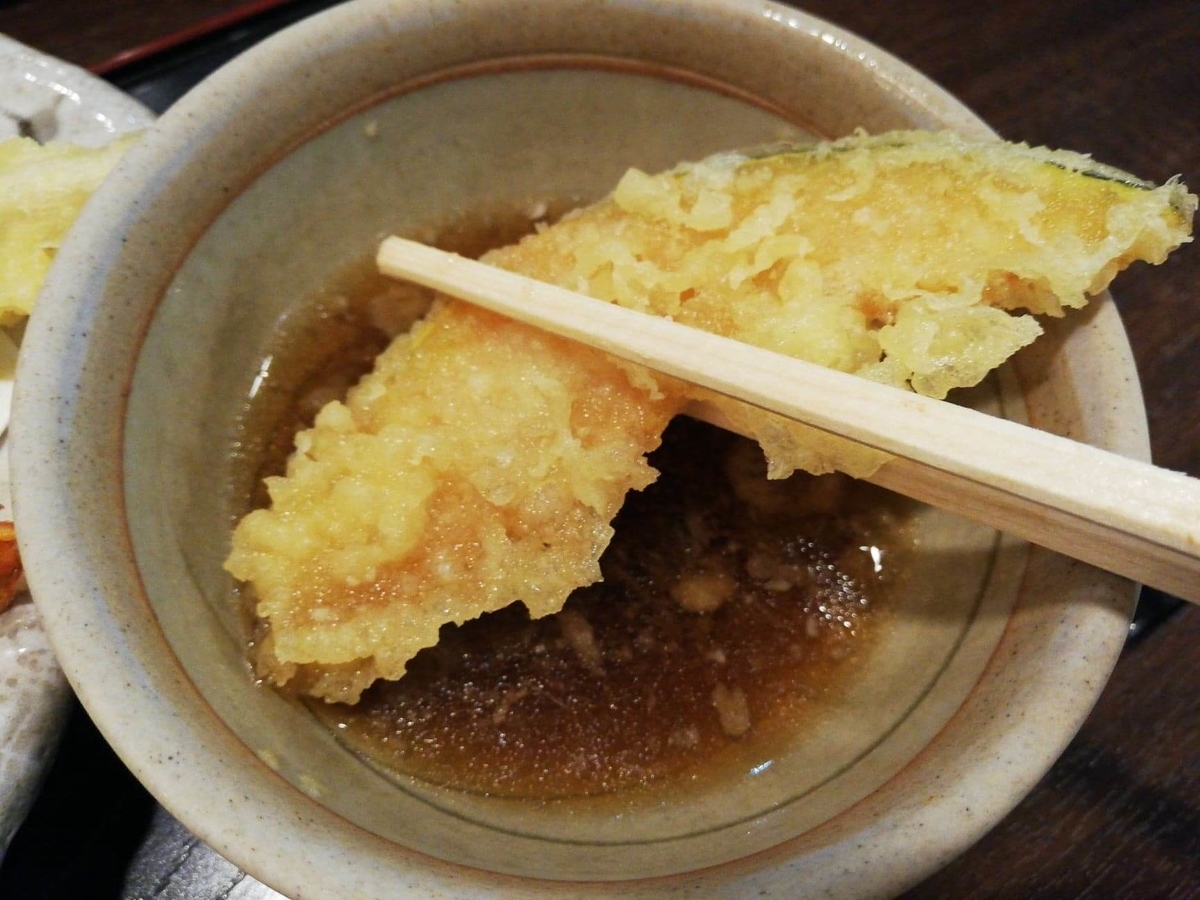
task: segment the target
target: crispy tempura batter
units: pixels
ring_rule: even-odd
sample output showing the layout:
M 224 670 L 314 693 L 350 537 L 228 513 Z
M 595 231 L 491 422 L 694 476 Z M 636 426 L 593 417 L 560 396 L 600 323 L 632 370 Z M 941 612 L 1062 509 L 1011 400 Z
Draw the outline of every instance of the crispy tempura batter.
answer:
M 0 142 L 0 325 L 14 324 L 29 314 L 55 253 L 86 201 L 137 137 L 119 138 L 100 148 L 88 148 L 57 141 L 42 145 L 29 138 L 14 138 Z
M 601 354 L 465 305 L 447 302 L 381 355 L 375 370 L 350 392 L 345 404 L 334 402 L 322 409 L 314 428 L 299 435 L 286 477 L 270 480 L 272 509 L 254 512 L 239 526 L 230 568 L 253 577 L 261 615 L 271 622 L 271 657 L 263 655 L 272 678 L 283 682 L 297 670 L 290 663 L 323 663 L 299 667 L 302 684 L 312 693 L 332 699 L 353 698 L 376 677 L 399 678 L 409 657 L 437 640 L 438 627 L 523 600 L 535 617 L 557 611 L 573 588 L 599 579 L 599 557 L 611 537 L 610 523 L 629 489 L 645 487 L 655 476 L 643 457 L 655 447 L 676 406 L 638 386 Z
M 1158 262 L 1186 237 L 1196 200 L 1175 182 L 1156 189 L 1081 157 L 1000 144 L 968 145 L 951 136 L 906 133 L 848 140 L 754 158 L 729 154 L 653 177 L 631 170 L 610 198 L 487 258 L 494 265 L 836 368 L 939 397 L 954 387 L 974 384 L 1041 331 L 1035 320 L 1004 311 L 1020 307 L 1051 315 L 1082 304 L 1134 258 Z M 238 526 L 227 567 L 252 585 L 269 632 L 259 664 L 268 679 L 329 700 L 353 701 L 374 678 L 398 678 L 417 649 L 436 643 L 438 629 L 521 599 L 536 617 L 558 610 L 572 589 L 596 580 L 612 517 L 629 488 L 641 488 L 654 477 L 643 459 L 690 392 L 640 369 L 454 302 L 443 302 L 411 335 L 399 338 L 344 403 L 332 402 L 298 438 L 286 477 L 270 480 L 271 509 L 253 512 Z M 757 434 L 778 477 L 797 467 L 867 473 L 881 457 L 740 405 L 718 400 L 740 429 Z

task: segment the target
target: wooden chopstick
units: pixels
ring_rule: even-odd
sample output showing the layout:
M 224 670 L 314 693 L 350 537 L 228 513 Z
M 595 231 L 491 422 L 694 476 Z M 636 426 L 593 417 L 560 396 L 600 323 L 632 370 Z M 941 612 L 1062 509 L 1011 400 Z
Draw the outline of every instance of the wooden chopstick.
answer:
M 832 370 L 651 315 L 610 304 L 394 236 L 382 244 L 376 260 L 382 273 L 417 283 L 653 369 L 899 457 L 869 480 L 895 491 L 982 522 L 1058 552 L 1200 604 L 1200 480 L 992 416 Z

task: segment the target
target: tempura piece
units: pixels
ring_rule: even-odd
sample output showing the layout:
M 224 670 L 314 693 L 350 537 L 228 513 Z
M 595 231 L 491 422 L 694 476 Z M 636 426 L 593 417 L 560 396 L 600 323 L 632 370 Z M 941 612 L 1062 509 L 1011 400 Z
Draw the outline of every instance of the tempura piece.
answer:
M 344 403 L 334 401 L 322 409 L 313 428 L 300 434 L 285 477 L 269 480 L 272 508 L 251 513 L 238 528 L 228 568 L 253 584 L 259 599 L 258 614 L 270 621 L 271 633 L 263 660 L 273 680 L 288 681 L 300 662 L 300 680 L 309 692 L 331 699 L 352 699 L 376 677 L 397 679 L 415 652 L 436 642 L 440 625 L 523 601 L 535 617 L 556 612 L 574 588 L 600 579 L 599 558 L 612 536 L 611 522 L 629 489 L 640 489 L 655 479 L 644 455 L 655 448 L 677 404 L 655 398 L 652 378 L 632 379 L 604 355 L 483 311 L 455 303 L 443 305 L 389 347 Z
M 953 387 L 973 384 L 1041 331 L 1033 318 L 1006 312 L 1017 307 L 1055 316 L 1080 305 L 1134 258 L 1157 262 L 1187 237 L 1196 200 L 1175 182 L 1156 189 L 1076 155 L 995 143 L 970 145 L 951 135 L 898 133 L 749 156 L 729 153 L 656 176 L 630 171 L 609 198 L 486 258 L 495 265 L 838 369 L 940 397 Z M 398 679 L 415 652 L 436 642 L 439 627 L 521 600 L 535 617 L 557 611 L 574 588 L 596 581 L 612 518 L 628 489 L 644 487 L 655 476 L 644 461 L 669 419 L 701 392 L 448 299 L 384 353 L 372 374 L 298 436 L 286 476 L 268 480 L 272 507 L 250 513 L 235 530 L 228 570 L 252 587 L 269 633 L 258 659 L 264 677 L 321 698 L 353 702 L 374 678 Z M 757 434 L 778 477 L 797 467 L 865 474 L 881 463 L 878 455 L 725 400 L 717 400 L 740 429 Z
M 501 266 L 610 301 L 657 314 L 822 365 L 940 398 L 953 388 L 971 386 L 1042 332 L 1033 316 L 1007 314 L 1015 308 L 1058 317 L 1105 289 L 1117 272 L 1136 259 L 1159 263 L 1187 237 L 1197 200 L 1175 181 L 1158 188 L 1078 154 L 1002 143 L 969 143 L 950 134 L 899 132 L 801 148 L 723 155 L 654 176 L 629 171 L 610 199 L 567 219 L 537 237 L 491 257 Z M 724 398 L 705 397 L 724 412 L 737 431 L 755 436 L 766 451 L 774 478 L 800 468 L 819 474 L 837 469 L 862 478 L 878 468 L 884 456 Z
M 41 145 L 29 138 L 14 138 L 0 142 L 0 325 L 14 324 L 29 314 L 57 249 L 86 201 L 136 138 L 129 136 L 112 141 L 102 148 L 90 148 L 59 142 Z

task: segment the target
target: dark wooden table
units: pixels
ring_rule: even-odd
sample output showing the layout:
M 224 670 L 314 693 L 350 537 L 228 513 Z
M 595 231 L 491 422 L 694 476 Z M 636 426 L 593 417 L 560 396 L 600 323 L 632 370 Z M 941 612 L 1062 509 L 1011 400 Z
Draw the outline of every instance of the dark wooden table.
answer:
M 973 107 L 1006 138 L 1087 151 L 1097 158 L 1156 181 L 1178 174 L 1200 188 L 1200 4 L 1195 0 L 1001 0 L 977 4 L 954 0 L 809 0 L 805 9 L 855 31 L 915 65 Z M 1151 597 L 1145 629 L 1129 645 L 1102 699 L 1066 754 L 1018 809 L 966 854 L 906 896 L 911 898 L 1010 897 L 1200 898 L 1200 610 Z M 46 789 L 0 870 L 0 897 L 249 897 L 262 895 L 160 812 L 77 709 Z M 28 0 L 0 3 L 0 31 L 53 54 L 103 72 L 119 85 L 138 87 L 153 104 L 165 105 L 178 85 L 144 87 L 171 66 L 190 77 L 274 25 L 327 4 L 273 0 L 175 0 L 154 4 L 133 0 Z M 1134 348 L 1146 397 L 1156 462 L 1200 477 L 1200 249 L 1192 246 L 1160 268 L 1138 267 L 1122 276 L 1115 293 Z

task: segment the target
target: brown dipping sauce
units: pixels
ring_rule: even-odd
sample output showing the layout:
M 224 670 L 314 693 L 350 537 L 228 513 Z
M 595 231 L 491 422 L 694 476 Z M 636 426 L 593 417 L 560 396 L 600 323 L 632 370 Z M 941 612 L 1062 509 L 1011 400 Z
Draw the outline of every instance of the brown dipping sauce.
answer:
M 562 613 L 532 622 L 520 604 L 443 631 L 438 646 L 420 652 L 399 682 L 377 682 L 355 707 L 311 701 L 309 706 L 346 744 L 381 768 L 454 788 L 496 795 L 548 799 L 702 781 L 707 774 L 759 768 L 814 715 L 812 699 L 848 685 L 879 624 L 908 544 L 904 501 L 877 488 L 836 475 L 767 482 L 761 453 L 753 443 L 700 423 L 681 418 L 671 424 L 651 462 L 662 474 L 652 487 L 630 495 L 615 522 L 616 535 L 601 561 L 604 581 L 575 592 Z M 382 278 L 366 263 L 347 274 L 283 329 L 246 419 L 245 460 L 259 475 L 250 505 L 266 503 L 261 477 L 282 472 L 296 430 L 308 426 L 317 410 L 364 374 L 398 326 L 420 314 L 430 295 Z M 509 215 L 475 228 L 458 228 L 439 236 L 438 245 L 474 256 L 530 230 L 529 217 Z

